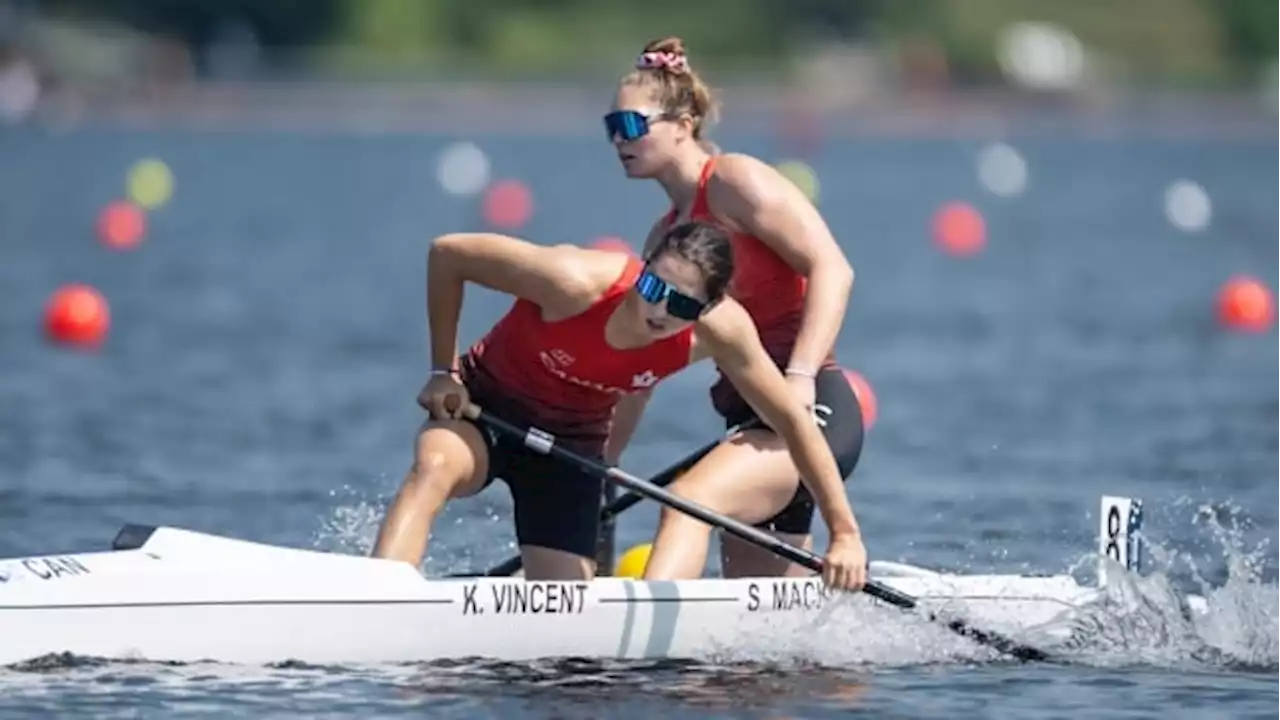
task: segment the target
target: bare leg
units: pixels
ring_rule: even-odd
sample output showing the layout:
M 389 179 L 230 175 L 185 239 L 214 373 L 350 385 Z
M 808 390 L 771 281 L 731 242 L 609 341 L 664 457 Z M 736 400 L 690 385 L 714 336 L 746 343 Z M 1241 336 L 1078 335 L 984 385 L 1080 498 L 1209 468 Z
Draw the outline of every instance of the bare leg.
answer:
M 784 559 L 775 554 L 726 533 L 721 540 L 721 557 L 723 573 L 726 578 L 754 577 L 775 577 L 786 576 L 801 577 L 815 575 L 812 570 Z M 813 546 L 812 536 L 778 532 L 769 532 L 773 536 L 786 543 L 811 551 Z
M 522 545 L 521 549 L 524 565 L 524 577 L 529 580 L 588 580 L 594 577 L 597 566 L 593 560 L 563 551 L 532 545 Z
M 448 500 L 473 494 L 482 487 L 488 471 L 488 449 L 480 431 L 470 422 L 449 420 L 426 422 L 417 437 L 414 461 L 384 519 L 372 556 L 403 561 L 419 568 L 425 552 L 432 522 Z
M 719 513 L 750 524 L 760 522 L 776 514 L 791 500 L 799 484 L 798 473 L 783 441 L 772 432 L 752 429 L 719 446 L 691 468 L 670 487 L 672 492 Z M 646 580 L 696 578 L 702 576 L 708 553 L 711 527 L 679 511 L 664 507 L 660 515 L 659 525 L 645 575 Z

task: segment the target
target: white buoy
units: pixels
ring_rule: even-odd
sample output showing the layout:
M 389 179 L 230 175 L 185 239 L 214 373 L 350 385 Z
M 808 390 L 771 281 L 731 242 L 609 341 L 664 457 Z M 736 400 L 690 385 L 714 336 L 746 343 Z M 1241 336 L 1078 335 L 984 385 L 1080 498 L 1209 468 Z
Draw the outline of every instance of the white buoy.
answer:
M 1015 148 L 1003 143 L 995 143 L 983 149 L 978 158 L 978 179 L 989 192 L 1001 197 L 1013 197 L 1021 194 L 1025 189 L 1028 178 L 1028 172 L 1025 160 Z
M 1079 38 L 1066 28 L 1051 23 L 1033 22 L 1017 22 L 1006 28 L 1000 39 L 998 61 L 1004 73 L 1019 85 L 1040 90 L 1065 90 L 1077 86 L 1084 73 L 1085 49 Z
M 444 190 L 451 195 L 466 196 L 479 193 L 488 185 L 490 174 L 490 162 L 485 152 L 473 143 L 463 141 L 452 144 L 441 153 L 437 168 L 438 180 Z
M 1204 230 L 1209 225 L 1212 214 L 1211 200 L 1202 186 L 1193 181 L 1183 179 L 1170 184 L 1164 193 L 1164 213 L 1169 222 L 1177 228 L 1186 232 L 1196 232 Z

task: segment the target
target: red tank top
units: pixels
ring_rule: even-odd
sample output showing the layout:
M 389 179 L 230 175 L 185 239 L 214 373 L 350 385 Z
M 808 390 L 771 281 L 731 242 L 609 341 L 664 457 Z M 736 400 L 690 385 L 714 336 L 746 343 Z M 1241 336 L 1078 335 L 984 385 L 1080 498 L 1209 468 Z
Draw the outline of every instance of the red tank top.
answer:
M 787 364 L 801 326 L 808 280 L 758 237 L 747 233 L 730 231 L 735 270 L 729 287 L 729 294 L 743 306 L 756 325 L 763 345 L 775 362 L 781 367 Z M 703 166 L 690 215 L 691 220 L 723 225 L 712 212 L 707 197 L 707 185 L 714 173 L 717 157 L 712 155 Z M 726 416 L 746 411 L 747 405 L 723 375 L 711 391 L 713 403 L 719 413 Z M 677 220 L 678 210 L 674 207 L 665 218 L 668 225 Z M 834 365 L 834 357 L 828 357 L 823 365 Z
M 688 365 L 693 342 L 693 327 L 640 348 L 621 350 L 608 345 L 604 327 L 638 277 L 642 264 L 632 257 L 619 277 L 584 313 L 551 323 L 543 320 L 541 307 L 525 299 L 517 299 L 509 311 L 462 357 L 462 376 L 474 401 L 512 422 L 538 426 L 591 452 L 599 452 L 608 435 L 614 407 L 624 395 L 645 390 Z

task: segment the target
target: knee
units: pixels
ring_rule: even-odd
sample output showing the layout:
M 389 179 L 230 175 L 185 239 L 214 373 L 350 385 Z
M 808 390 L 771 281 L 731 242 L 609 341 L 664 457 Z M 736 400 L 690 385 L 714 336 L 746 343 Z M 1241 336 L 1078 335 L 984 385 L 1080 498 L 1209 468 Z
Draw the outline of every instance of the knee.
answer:
M 712 526 L 692 516 L 669 507 L 664 506 L 660 511 L 658 526 L 660 530 L 664 529 L 668 532 L 676 531 L 682 533 L 697 533 L 701 531 L 709 533 L 713 530 Z
M 678 481 L 667 488 L 672 494 L 710 510 L 719 512 L 714 494 L 707 491 L 701 484 L 684 481 Z M 702 522 L 681 511 L 664 504 L 660 510 L 660 522 L 682 521 Z
M 434 451 L 423 452 L 415 453 L 415 458 L 406 477 L 404 490 L 409 494 L 424 499 L 435 496 L 447 498 L 454 488 L 461 480 L 456 463 L 451 463 L 442 453 Z
M 686 475 L 669 485 L 667 491 L 683 499 L 695 502 L 701 502 L 705 499 L 704 484 L 700 483 Z M 665 506 L 664 509 L 670 509 Z

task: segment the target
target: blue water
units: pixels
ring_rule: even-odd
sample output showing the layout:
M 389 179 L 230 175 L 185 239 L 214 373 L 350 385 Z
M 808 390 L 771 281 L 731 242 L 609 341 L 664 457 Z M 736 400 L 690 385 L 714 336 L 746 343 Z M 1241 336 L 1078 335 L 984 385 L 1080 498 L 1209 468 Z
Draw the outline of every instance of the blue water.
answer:
M 952 570 L 1089 572 L 1099 494 L 1142 497 L 1154 556 L 1131 587 L 1150 602 L 1138 617 L 1096 612 L 1097 631 L 1061 667 L 1016 666 L 959 650 L 951 658 L 840 646 L 837 635 L 804 663 L 735 665 L 644 663 L 447 664 L 362 668 L 172 666 L 73 660 L 0 671 L 0 716 L 115 717 L 833 717 L 859 712 L 878 717 L 1270 717 L 1277 704 L 1277 335 L 1227 333 L 1213 319 L 1214 293 L 1231 274 L 1252 273 L 1277 286 L 1275 140 L 1158 140 L 1013 137 L 1031 172 L 1026 194 L 1009 200 L 986 194 L 975 177 L 976 140 L 832 140 L 812 162 L 821 181 L 823 212 L 859 273 L 838 357 L 873 383 L 881 410 L 849 491 L 874 557 Z M 103 549 L 124 521 L 170 524 L 264 541 L 363 554 L 409 461 L 427 355 L 423 284 L 425 243 L 435 234 L 482 227 L 476 200 L 445 196 L 435 178 L 436 155 L 453 136 L 136 132 L 85 128 L 56 134 L 26 128 L 0 133 L 0 556 Z M 498 175 L 528 181 L 537 207 L 522 235 L 549 244 L 619 234 L 637 243 L 665 203 L 657 188 L 624 180 L 609 149 L 594 138 L 480 137 Z M 643 476 L 712 438 L 720 425 L 704 398 L 713 372 L 698 366 L 662 385 L 622 465 Z M 476 569 L 505 559 L 512 547 L 509 500 L 499 485 L 445 510 L 425 567 L 430 574 Z M 178 180 L 174 200 L 150 217 L 149 238 L 135 253 L 111 253 L 92 239 L 96 212 L 122 193 L 127 166 L 152 154 L 166 159 Z M 101 353 L 73 352 L 44 343 L 39 331 L 43 303 L 56 285 L 73 281 L 94 283 L 111 301 L 114 328 Z M 979 257 L 957 261 L 929 242 L 930 215 L 943 201 L 972 201 L 986 216 L 990 244 Z M 1179 177 L 1199 181 L 1214 202 L 1211 227 L 1195 235 L 1176 230 L 1161 214 L 1164 188 Z M 462 342 L 476 338 L 508 305 L 504 299 L 476 289 L 468 292 Z M 1210 623 L 1188 628 L 1168 599 L 1189 592 L 1210 593 Z M 620 521 L 620 546 L 648 540 L 657 510 L 643 503 Z M 769 138 L 724 136 L 721 144 L 771 157 Z

